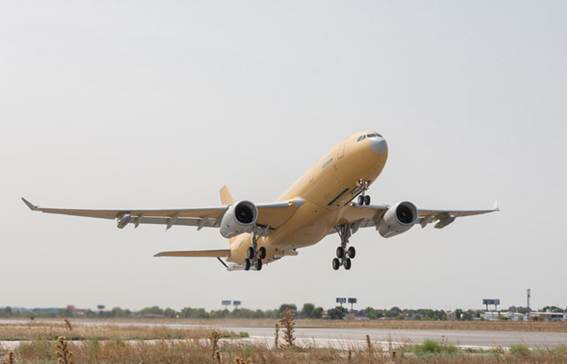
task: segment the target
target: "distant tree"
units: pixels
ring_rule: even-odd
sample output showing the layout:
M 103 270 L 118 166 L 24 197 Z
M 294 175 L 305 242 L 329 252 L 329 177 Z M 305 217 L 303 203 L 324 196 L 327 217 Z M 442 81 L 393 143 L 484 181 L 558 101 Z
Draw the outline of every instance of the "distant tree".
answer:
M 173 318 L 177 317 L 178 313 L 174 309 L 170 308 L 166 308 L 164 311 L 164 316 L 168 317 L 169 318 Z
M 455 319 L 458 320 L 463 320 L 463 317 L 464 313 L 462 309 L 456 309 L 454 313 L 455 313 Z
M 214 310 L 209 312 L 209 317 L 213 319 L 222 319 L 226 318 L 230 316 L 230 311 L 227 309 L 223 309 L 225 310 Z
M 384 312 L 381 310 L 377 310 L 371 307 L 366 307 L 368 308 L 364 309 L 364 314 L 367 318 L 372 319 L 378 319 L 384 317 Z
M 111 316 L 114 317 L 128 317 L 127 313 L 126 315 L 126 310 L 123 309 L 119 307 L 113 307 L 111 311 Z
M 279 309 L 278 312 L 279 316 L 288 309 L 292 310 L 294 313 L 294 315 L 297 311 L 297 306 L 294 304 L 282 304 Z
M 563 313 L 564 311 L 560 308 L 556 306 L 547 306 L 543 307 L 542 311 L 546 312 Z
M 191 318 L 204 319 L 210 318 L 209 317 L 209 315 L 207 311 L 203 308 L 196 308 L 198 309 L 194 309 L 192 312 Z
M 260 318 L 258 317 L 257 316 L 257 312 L 252 310 L 243 308 L 244 309 L 238 309 L 233 311 L 231 317 L 238 318 Z
M 386 315 L 385 316 L 389 318 L 397 318 L 401 316 L 402 312 L 403 311 L 399 308 L 395 306 L 391 308 L 391 309 L 386 311 Z
M 315 305 L 314 305 L 310 303 L 305 303 L 301 311 L 300 316 L 304 318 L 313 318 L 313 316 L 315 309 Z
M 317 307 L 313 310 L 313 314 L 312 318 L 317 319 L 321 319 L 323 317 L 324 309 L 321 307 Z
M 148 307 L 144 308 L 138 312 L 143 316 L 146 315 L 151 315 L 162 316 L 164 315 L 164 311 L 158 306 L 151 306 L 153 307 Z
M 183 318 L 191 318 L 191 313 L 193 309 L 189 307 L 184 307 L 180 312 L 180 316 Z
M 9 306 L 5 307 L 2 311 L 3 311 L 3 315 L 6 317 L 11 317 L 13 315 L 13 311 L 11 307 Z
M 334 308 L 327 310 L 327 317 L 332 320 L 341 320 L 345 317 L 348 312 L 347 308 L 342 307 L 338 306 Z

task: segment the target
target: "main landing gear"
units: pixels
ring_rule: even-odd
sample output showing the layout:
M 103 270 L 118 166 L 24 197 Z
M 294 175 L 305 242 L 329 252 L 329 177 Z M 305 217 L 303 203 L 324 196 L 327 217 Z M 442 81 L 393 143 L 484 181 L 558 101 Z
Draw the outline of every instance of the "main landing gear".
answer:
M 336 227 L 338 233 L 341 239 L 341 244 L 336 250 L 336 257 L 332 261 L 332 268 L 337 271 L 342 265 L 347 270 L 351 269 L 352 264 L 352 260 L 356 255 L 356 249 L 352 246 L 348 247 L 349 239 L 352 235 L 352 231 L 351 226 L 347 224 L 348 225 L 341 225 Z
M 266 258 L 267 252 L 265 247 L 261 247 L 258 249 L 257 245 L 258 235 L 255 230 L 252 234 L 252 246 L 247 249 L 246 254 L 246 258 L 244 264 L 244 270 L 249 271 L 252 267 L 259 272 L 262 268 L 263 264 L 262 260 Z

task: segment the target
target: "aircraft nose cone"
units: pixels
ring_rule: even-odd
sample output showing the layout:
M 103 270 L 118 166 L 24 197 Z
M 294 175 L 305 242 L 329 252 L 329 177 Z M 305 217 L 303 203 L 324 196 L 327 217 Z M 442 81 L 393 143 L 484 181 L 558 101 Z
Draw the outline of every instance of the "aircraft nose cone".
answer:
M 370 144 L 373 151 L 377 154 L 382 156 L 387 154 L 388 150 L 387 144 L 385 139 L 381 137 L 378 137 L 374 138 L 369 139 L 371 140 Z

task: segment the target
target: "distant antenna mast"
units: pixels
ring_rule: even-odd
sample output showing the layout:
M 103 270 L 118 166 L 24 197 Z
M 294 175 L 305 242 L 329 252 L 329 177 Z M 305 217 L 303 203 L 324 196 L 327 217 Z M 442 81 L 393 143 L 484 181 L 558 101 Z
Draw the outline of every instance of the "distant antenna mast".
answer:
M 530 305 L 531 293 L 531 289 L 528 288 L 527 291 L 527 318 L 529 322 L 530 314 L 530 310 L 531 312 Z

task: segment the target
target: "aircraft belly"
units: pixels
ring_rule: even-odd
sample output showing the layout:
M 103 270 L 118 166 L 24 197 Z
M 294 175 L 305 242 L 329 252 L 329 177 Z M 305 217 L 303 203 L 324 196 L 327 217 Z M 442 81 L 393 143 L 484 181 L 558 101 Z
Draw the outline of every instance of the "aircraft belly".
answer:
M 274 246 L 293 246 L 294 248 L 306 246 L 314 244 L 326 236 L 329 230 L 333 228 L 339 211 L 321 207 L 307 201 L 303 205 L 289 221 L 271 236 Z

